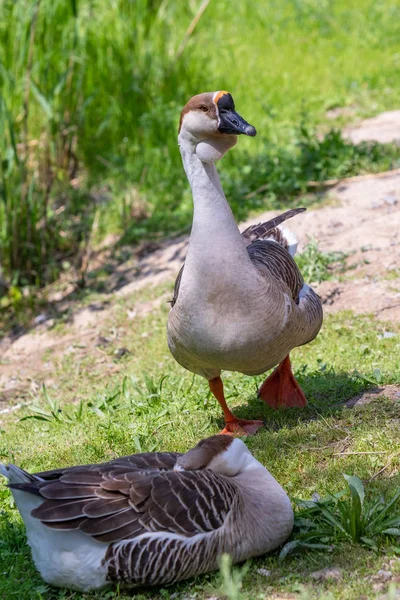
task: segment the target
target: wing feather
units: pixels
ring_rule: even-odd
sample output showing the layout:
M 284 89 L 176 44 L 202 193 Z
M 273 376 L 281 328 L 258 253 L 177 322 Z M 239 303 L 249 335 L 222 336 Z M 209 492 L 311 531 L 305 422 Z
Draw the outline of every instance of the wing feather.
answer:
M 141 524 L 137 521 L 133 521 L 113 530 L 106 533 L 93 536 L 97 541 L 110 544 L 126 539 L 133 538 L 142 534 L 145 533 Z
M 141 453 L 118 458 L 105 463 L 93 464 L 56 469 L 48 471 L 35 473 L 35 476 L 45 478 L 46 480 L 57 479 L 62 475 L 66 473 L 69 475 L 76 472 L 106 470 L 112 467 L 122 467 L 124 471 L 133 470 L 143 470 L 154 469 L 169 470 L 173 468 L 178 457 L 182 455 L 181 453 L 171 452 L 148 452 L 146 453 Z
M 105 517 L 110 515 L 129 506 L 129 502 L 126 497 L 121 498 L 117 497 L 116 499 L 109 500 L 101 499 L 92 501 L 84 506 L 83 512 L 86 517 L 93 518 Z
M 76 499 L 92 497 L 95 495 L 95 486 L 89 485 L 67 484 L 61 481 L 56 481 L 41 487 L 40 492 L 43 497 L 47 499 L 54 499 L 58 500 L 71 499 Z
M 303 278 L 296 263 L 290 254 L 279 244 L 271 240 L 257 240 L 252 243 L 247 248 L 250 258 L 257 269 L 263 274 L 270 277 L 272 275 L 274 279 L 284 284 L 289 288 L 292 299 L 297 303 L 299 300 L 299 295 L 304 283 Z
M 285 221 L 305 211 L 307 208 L 298 208 L 289 210 L 266 222 L 256 224 L 250 226 L 240 234 L 250 243 L 257 240 L 269 238 L 273 238 L 284 247 L 288 249 L 289 244 L 279 226 Z
M 138 521 L 138 515 L 129 505 L 122 510 L 119 510 L 107 516 L 99 518 L 87 518 L 80 526 L 80 530 L 93 536 L 97 536 L 115 531 L 117 529 Z
M 238 494 L 236 486 L 230 479 L 208 470 L 194 471 L 179 471 L 156 469 L 146 471 L 136 469 L 138 463 L 134 461 L 134 467 L 111 464 L 61 470 L 57 480 L 53 470 L 49 479 L 35 482 L 36 491 L 43 499 L 43 503 L 32 511 L 32 515 L 54 529 L 67 530 L 78 529 L 100 541 L 110 543 L 148 533 L 168 533 L 188 537 L 217 530 L 223 525 Z M 25 485 L 33 486 L 29 480 Z M 18 484 L 22 490 L 24 484 Z
M 31 514 L 35 517 L 46 523 L 64 521 L 71 521 L 81 517 L 85 507 L 90 505 L 87 498 L 83 499 L 70 499 L 65 501 L 59 500 L 48 500 L 33 510 Z

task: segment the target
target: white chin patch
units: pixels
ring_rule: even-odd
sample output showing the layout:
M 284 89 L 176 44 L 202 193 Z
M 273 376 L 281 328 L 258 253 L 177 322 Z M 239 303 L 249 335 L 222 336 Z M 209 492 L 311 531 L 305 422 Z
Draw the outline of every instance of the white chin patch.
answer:
M 208 163 L 212 163 L 217 161 L 222 158 L 227 151 L 236 144 L 237 138 L 234 134 L 229 136 L 223 137 L 200 142 L 196 145 L 196 153 L 199 159 L 203 162 Z
M 199 142 L 196 147 L 196 153 L 198 157 L 201 161 L 206 163 L 210 163 L 218 161 L 222 157 L 224 153 L 222 152 L 216 147 L 207 142 Z

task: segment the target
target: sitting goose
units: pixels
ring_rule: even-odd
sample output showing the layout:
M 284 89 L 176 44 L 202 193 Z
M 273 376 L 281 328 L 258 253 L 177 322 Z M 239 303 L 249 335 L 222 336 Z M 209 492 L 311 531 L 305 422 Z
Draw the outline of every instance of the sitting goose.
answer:
M 234 563 L 274 550 L 289 537 L 293 524 L 293 511 L 286 493 L 264 466 L 255 459 L 241 440 L 228 436 L 216 435 L 200 442 L 185 454 L 171 453 L 143 453 L 113 460 L 107 463 L 66 468 L 32 475 L 13 465 L 0 465 L 0 473 L 7 477 L 18 508 L 25 523 L 34 561 L 44 580 L 53 585 L 83 591 L 100 588 L 113 582 L 132 586 L 166 584 L 217 569 L 222 553 L 230 554 Z
M 305 406 L 307 401 L 291 370 L 289 352 L 295 347 L 309 342 L 315 338 L 322 324 L 322 307 L 320 299 L 304 281 L 293 258 L 297 245 L 295 236 L 280 227 L 280 223 L 306 209 L 291 210 L 268 222 L 253 226 L 240 233 L 220 184 L 215 164 L 237 142 L 237 134 L 256 136 L 256 130 L 236 112 L 231 94 L 225 91 L 195 95 L 185 106 L 181 114 L 178 139 L 184 167 L 192 190 L 194 206 L 193 224 L 186 260 L 177 278 L 168 324 L 168 345 L 177 362 L 190 371 L 206 378 L 212 392 L 222 407 L 225 423 L 224 433 L 252 434 L 263 425 L 263 421 L 250 421 L 237 418 L 226 405 L 220 370 L 237 371 L 247 375 L 260 374 L 277 365 L 277 369 L 268 377 L 259 390 L 259 396 L 271 406 Z

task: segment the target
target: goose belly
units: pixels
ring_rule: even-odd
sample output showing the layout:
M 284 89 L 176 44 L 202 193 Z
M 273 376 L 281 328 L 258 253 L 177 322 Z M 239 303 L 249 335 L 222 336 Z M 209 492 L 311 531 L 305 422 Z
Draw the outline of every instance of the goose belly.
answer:
M 30 545 L 34 562 L 43 579 L 49 584 L 59 587 L 65 587 L 81 591 L 86 591 L 103 587 L 109 583 L 106 578 L 107 570 L 104 561 L 107 545 L 99 542 L 79 531 L 65 531 L 52 529 L 46 526 L 39 520 L 31 516 L 31 511 L 42 503 L 41 499 L 31 494 L 17 490 L 13 490 L 13 495 L 26 527 L 28 543 Z
M 283 360 L 290 350 L 285 346 L 270 344 L 264 340 L 257 344 L 253 341 L 247 345 L 242 339 L 236 346 L 213 340 L 208 340 L 206 349 L 202 345 L 203 338 L 198 345 L 193 338 L 190 344 L 181 344 L 177 340 L 169 339 L 169 349 L 179 364 L 188 370 L 210 379 L 219 375 L 220 371 L 236 371 L 248 375 L 255 375 L 263 373 Z
M 217 320 L 213 314 L 202 313 L 201 318 L 192 319 L 179 316 L 177 319 L 171 318 L 168 329 L 168 342 L 170 350 L 177 362 L 187 369 L 209 379 L 218 375 L 221 370 L 236 371 L 246 374 L 253 375 L 260 374 L 282 361 L 291 349 L 285 319 L 272 318 L 264 313 L 261 318 L 254 318 L 254 314 L 243 315 L 238 319 L 219 314 Z

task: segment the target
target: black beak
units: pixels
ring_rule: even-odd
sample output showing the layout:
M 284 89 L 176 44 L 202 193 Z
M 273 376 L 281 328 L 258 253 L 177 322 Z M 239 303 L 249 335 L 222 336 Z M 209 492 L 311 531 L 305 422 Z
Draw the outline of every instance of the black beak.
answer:
M 234 135 L 242 134 L 247 135 L 252 137 L 256 136 L 256 131 L 255 127 L 251 125 L 240 116 L 234 109 L 229 109 L 219 108 L 219 124 L 218 131 L 222 133 L 231 134 L 236 134 Z

